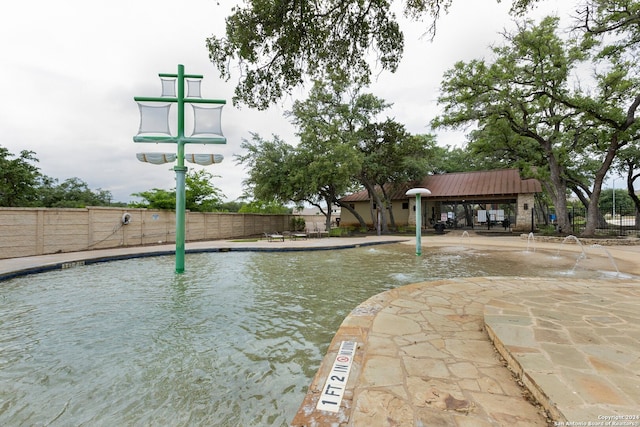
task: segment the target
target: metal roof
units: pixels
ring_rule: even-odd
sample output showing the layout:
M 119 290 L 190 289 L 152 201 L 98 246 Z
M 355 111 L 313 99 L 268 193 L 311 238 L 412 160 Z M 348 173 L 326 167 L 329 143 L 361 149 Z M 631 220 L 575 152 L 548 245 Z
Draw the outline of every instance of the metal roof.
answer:
M 431 193 L 427 198 L 453 199 L 476 198 L 515 196 L 524 193 L 538 193 L 542 191 L 540 182 L 535 179 L 521 179 L 518 169 L 454 173 L 427 176 L 421 181 L 392 185 L 386 187 L 391 200 L 407 199 L 406 192 L 409 188 L 422 187 L 429 189 Z M 353 202 L 368 201 L 369 197 L 366 189 L 340 199 L 344 202 Z

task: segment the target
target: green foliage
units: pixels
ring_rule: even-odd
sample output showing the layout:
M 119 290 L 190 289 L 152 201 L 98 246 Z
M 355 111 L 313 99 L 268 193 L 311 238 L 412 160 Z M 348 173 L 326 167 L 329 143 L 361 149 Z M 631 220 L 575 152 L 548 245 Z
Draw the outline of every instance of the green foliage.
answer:
M 539 233 L 543 235 L 544 236 L 550 236 L 558 234 L 557 229 L 557 228 L 552 225 L 547 225 L 539 228 Z
M 38 168 L 32 164 L 38 162 L 34 152 L 25 150 L 21 151 L 20 155 L 14 158 L 12 154 L 4 147 L 0 146 L 0 206 L 7 207 L 39 206 L 39 195 L 38 188 L 43 177 Z
M 640 3 L 636 0 L 591 0 L 581 17 L 581 27 L 584 31 L 583 49 L 598 49 L 598 58 L 610 58 L 616 62 L 626 59 L 631 51 L 637 52 L 640 45 Z
M 389 183 L 402 183 L 423 178 L 435 162 L 434 156 L 435 148 L 435 138 L 431 135 L 408 135 L 404 126 L 388 118 L 385 122 L 371 123 L 362 130 L 359 148 L 363 156 L 363 164 L 360 176 L 381 187 Z
M 132 196 L 138 197 L 143 199 L 143 201 L 131 203 L 131 207 L 155 209 L 171 210 L 175 210 L 176 204 L 176 195 L 175 191 L 171 191 L 155 188 L 154 189 L 142 192 L 132 194 Z
M 306 76 L 320 80 L 333 71 L 342 70 L 353 81 L 368 82 L 371 71 L 367 55 L 372 50 L 377 51 L 377 59 L 383 68 L 393 70 L 397 68 L 402 52 L 404 40 L 395 16 L 390 10 L 387 0 L 371 0 L 366 4 L 340 0 L 324 2 L 275 0 L 271 1 L 253 1 L 233 9 L 233 13 L 226 18 L 226 36 L 221 38 L 214 36 L 206 40 L 210 58 L 219 70 L 222 77 L 228 79 L 232 69 L 239 66 L 242 77 L 235 90 L 234 102 L 242 102 L 252 107 L 264 109 L 302 83 Z
M 353 178 L 362 167 L 362 158 L 355 148 L 357 141 L 356 131 L 363 122 L 367 122 L 371 111 L 378 109 L 379 101 L 370 96 L 356 99 L 358 95 L 348 96 L 349 86 L 343 76 L 338 75 L 329 83 L 316 81 L 307 99 L 295 102 L 288 115 L 296 127 L 300 142 L 296 148 L 295 157 L 298 165 L 291 173 L 292 186 L 299 190 L 294 201 L 299 202 L 305 201 L 317 205 L 323 204 L 328 205 L 353 188 Z
M 188 172 L 185 178 L 185 201 L 186 209 L 196 212 L 210 212 L 218 210 L 224 196 L 219 189 L 214 186 L 212 182 L 215 176 L 206 170 L 197 170 Z
M 222 193 L 214 186 L 212 182 L 214 175 L 204 170 L 196 170 L 194 171 L 188 171 L 185 177 L 185 206 L 187 210 L 198 212 L 208 212 L 221 210 L 222 204 L 221 199 Z M 156 209 L 175 210 L 176 204 L 176 193 L 175 189 L 169 190 L 155 188 L 151 190 L 132 194 L 132 196 L 143 198 L 142 202 L 130 204 L 133 207 L 138 207 Z
M 292 211 L 292 209 L 285 206 L 274 200 L 269 201 L 255 200 L 243 205 L 240 209 L 238 213 L 249 213 L 272 214 L 290 214 Z
M 560 222 L 566 217 L 566 207 L 567 170 L 572 168 L 579 154 L 584 152 L 589 140 L 576 138 L 576 130 L 581 125 L 575 109 L 568 106 L 572 99 L 569 87 L 569 79 L 581 56 L 575 53 L 567 42 L 557 35 L 558 18 L 545 18 L 537 25 L 526 21 L 516 33 L 505 35 L 505 45 L 492 48 L 496 59 L 492 62 L 473 60 L 467 63 L 460 62 L 446 72 L 441 85 L 442 93 L 438 101 L 444 106 L 444 113 L 433 121 L 433 126 L 456 128 L 475 124 L 478 128 L 470 134 L 469 148 L 474 158 L 485 155 L 484 165 L 494 167 L 516 167 L 522 170 L 536 168 L 538 178 L 551 177 L 546 186 L 558 211 Z
M 237 163 L 246 165 L 248 172 L 248 176 L 243 182 L 248 193 L 259 200 L 276 201 L 280 204 L 284 203 L 295 198 L 294 194 L 296 190 L 291 178 L 297 171 L 299 165 L 294 156 L 294 148 L 275 135 L 272 140 L 263 139 L 259 134 L 251 133 L 251 140 L 243 140 L 241 147 L 245 154 L 235 156 Z
M 276 200 L 282 203 L 291 202 L 298 204 L 306 203 L 321 207 L 339 203 L 340 198 L 357 188 L 365 187 L 371 189 L 422 178 L 430 169 L 430 165 L 436 163 L 435 156 L 439 153 L 433 135 L 410 135 L 401 124 L 391 119 L 376 121 L 377 117 L 388 108 L 389 104 L 369 93 L 361 93 L 359 88 L 350 86 L 343 74 L 334 73 L 330 82 L 316 81 L 307 99 L 303 101 L 296 101 L 288 115 L 296 127 L 300 142 L 295 147 L 274 136 L 272 140 L 267 140 L 254 133 L 251 140 L 242 143 L 245 154 L 236 156 L 238 162 L 246 165 L 250 175 L 244 182 L 248 193 L 260 200 Z
M 615 210 L 617 215 L 623 214 L 624 215 L 631 215 L 635 213 L 635 206 L 633 201 L 626 190 L 620 189 L 615 189 Z M 613 195 L 614 193 L 613 189 L 606 189 L 601 192 L 598 206 L 601 211 L 612 213 L 614 205 Z
M 253 0 L 233 8 L 231 15 L 226 18 L 226 32 L 224 37 L 213 36 L 206 41 L 210 59 L 219 70 L 221 77 L 228 80 L 231 76 L 231 70 L 239 70 L 240 79 L 235 89 L 234 103 L 242 102 L 252 107 L 265 109 L 308 79 L 313 80 L 323 80 L 339 69 L 351 83 L 365 84 L 369 82 L 374 63 L 384 70 L 396 71 L 402 56 L 404 47 L 404 37 L 390 1 L 386 0 L 372 0 L 355 2 L 351 0 L 331 0 L 323 1 Z M 442 12 L 446 12 L 453 0 L 404 0 L 404 15 L 416 20 L 421 20 L 426 16 L 432 19 L 426 31 L 435 36 L 436 21 Z M 513 13 L 520 13 L 537 0 L 513 0 Z
M 415 235 L 416 231 L 416 227 L 414 226 L 400 226 L 397 231 L 399 232 L 397 233 L 405 233 Z
M 42 206 L 61 208 L 81 208 L 89 206 L 105 206 L 110 204 L 111 196 L 111 192 L 99 189 L 94 191 L 90 189 L 87 183 L 76 177 L 65 180 L 61 184 L 57 184 L 57 180 L 50 181 L 40 189 Z
M 221 202 L 216 210 L 216 211 L 221 212 L 237 212 L 240 210 L 244 203 L 237 201 L 231 201 L 229 202 Z
M 300 217 L 292 217 L 290 221 L 290 229 L 293 231 L 304 231 L 306 227 L 306 223 L 304 218 Z
M 346 236 L 349 234 L 347 228 L 340 227 L 338 228 L 333 228 L 329 230 L 328 236 L 331 237 L 339 237 Z
M 433 125 L 457 128 L 474 124 L 478 128 L 470 133 L 469 151 L 473 156 L 484 155 L 490 161 L 485 163 L 493 168 L 515 167 L 541 180 L 556 207 L 560 224 L 566 229 L 566 206 L 567 188 L 571 190 L 590 206 L 586 234 L 591 234 L 597 223 L 597 200 L 603 179 L 612 161 L 621 149 L 636 140 L 640 125 L 634 117 L 640 101 L 640 81 L 632 71 L 637 68 L 637 61 L 624 61 L 618 56 L 609 56 L 603 62 L 576 41 L 559 37 L 558 17 L 546 17 L 538 25 L 528 21 L 520 24 L 516 34 L 505 34 L 505 45 L 492 48 L 495 58 L 492 62 L 477 59 L 466 63 L 460 62 L 444 74 L 439 101 L 444 105 L 444 113 L 433 121 Z M 590 61 L 599 62 L 590 87 L 575 80 L 576 71 Z M 591 3 L 599 8 L 605 2 L 597 0 Z M 620 0 L 617 5 L 631 3 Z M 627 54 L 637 49 L 636 45 Z
M 12 154 L 5 148 L 0 146 L 0 206 L 13 207 L 36 207 L 79 208 L 90 206 L 102 206 L 109 205 L 112 197 L 110 192 L 101 189 L 91 190 L 87 183 L 76 177 L 70 178 L 59 184 L 57 180 L 42 175 L 37 167 L 32 164 L 38 161 L 34 152 L 23 150 L 18 157 L 11 159 Z

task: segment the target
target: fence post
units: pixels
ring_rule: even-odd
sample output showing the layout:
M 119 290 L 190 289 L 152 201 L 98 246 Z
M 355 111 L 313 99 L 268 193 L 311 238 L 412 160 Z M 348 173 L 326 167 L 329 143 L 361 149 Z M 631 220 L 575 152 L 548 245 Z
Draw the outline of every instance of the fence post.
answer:
M 623 235 L 623 231 L 622 218 L 622 210 L 620 210 L 619 225 L 619 230 L 618 235 L 621 236 Z
M 533 206 L 531 209 L 531 231 L 533 234 L 534 230 L 534 225 L 535 221 L 534 214 L 535 209 Z

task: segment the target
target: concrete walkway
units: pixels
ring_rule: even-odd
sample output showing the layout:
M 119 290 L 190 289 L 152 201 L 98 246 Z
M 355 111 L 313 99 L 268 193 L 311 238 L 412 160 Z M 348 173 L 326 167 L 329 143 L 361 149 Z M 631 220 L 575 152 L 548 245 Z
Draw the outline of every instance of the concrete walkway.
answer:
M 346 318 L 333 340 L 292 424 L 296 426 L 458 426 L 633 425 L 640 426 L 640 280 L 627 277 L 598 281 L 590 280 L 495 277 L 453 279 L 412 284 L 377 295 L 362 303 Z M 66 267 L 68 263 L 85 263 L 141 256 L 171 254 L 174 245 L 113 249 L 0 260 L 0 279 L 26 273 Z M 251 242 L 214 241 L 187 244 L 187 252 L 226 250 L 317 250 L 403 241 L 414 246 L 415 239 L 390 236 L 370 237 L 359 238 L 328 238 L 278 242 L 259 241 Z M 327 388 L 326 381 L 335 374 L 334 365 L 341 345 L 344 341 L 357 343 L 345 383 L 342 399 L 336 412 L 316 410 L 316 404 L 326 396 L 334 397 L 336 388 Z M 473 235 L 464 239 L 464 247 L 489 250 L 523 248 L 523 239 L 518 237 L 482 237 Z M 608 251 L 625 273 L 640 276 L 640 245 L 608 247 Z M 424 247 L 461 245 L 460 234 L 424 238 Z M 554 250 L 558 243 L 538 243 L 537 250 Z
M 50 254 L 31 257 L 0 259 L 0 280 L 19 275 L 27 274 L 64 268 L 68 265 L 76 263 L 92 263 L 131 258 L 151 256 L 171 255 L 175 253 L 175 244 L 130 247 Z M 320 250 L 327 250 L 338 248 L 354 247 L 408 241 L 407 237 L 389 236 L 372 236 L 368 237 L 346 238 L 327 237 L 279 241 L 268 241 L 267 239 L 225 240 L 190 242 L 185 245 L 185 253 L 211 251 L 247 251 Z M 187 263 L 184 268 L 189 268 Z

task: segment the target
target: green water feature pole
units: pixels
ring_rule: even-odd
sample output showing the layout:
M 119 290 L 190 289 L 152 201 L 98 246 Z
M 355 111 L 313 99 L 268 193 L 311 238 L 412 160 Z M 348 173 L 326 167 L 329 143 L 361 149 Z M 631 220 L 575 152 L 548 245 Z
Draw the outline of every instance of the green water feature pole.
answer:
M 190 98 L 185 97 L 185 79 L 202 79 L 203 75 L 185 74 L 183 65 L 179 63 L 177 74 L 160 73 L 159 77 L 177 78 L 177 93 L 175 97 L 168 96 L 156 97 L 134 97 L 135 102 L 154 103 L 177 103 L 177 123 L 176 136 L 144 136 L 139 134 L 134 137 L 134 142 L 155 143 L 173 143 L 177 144 L 176 166 L 173 168 L 176 175 L 176 234 L 175 269 L 176 273 L 183 273 L 185 268 L 185 222 L 186 200 L 185 177 L 188 169 L 185 165 L 185 145 L 189 143 L 204 144 L 226 144 L 226 138 L 222 136 L 206 137 L 185 137 L 185 103 L 220 104 L 226 104 L 225 100 L 214 99 Z
M 423 188 L 414 188 L 407 191 L 406 194 L 407 196 L 411 196 L 415 195 L 416 201 L 415 205 L 416 219 L 416 255 L 420 257 L 422 253 L 421 244 L 422 214 L 421 211 L 421 195 L 430 195 L 431 193 L 429 189 Z

